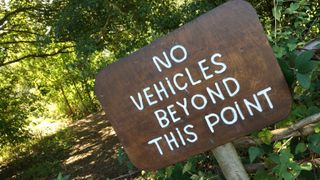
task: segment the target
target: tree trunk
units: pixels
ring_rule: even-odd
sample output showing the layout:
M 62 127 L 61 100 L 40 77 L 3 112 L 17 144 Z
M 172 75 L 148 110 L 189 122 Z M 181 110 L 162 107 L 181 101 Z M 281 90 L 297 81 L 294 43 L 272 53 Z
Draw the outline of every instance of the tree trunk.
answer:
M 61 91 L 64 98 L 64 100 L 69 109 L 70 113 L 71 111 L 72 116 L 75 116 L 75 114 L 67 98 L 65 94 L 65 92 L 63 88 L 63 86 L 60 86 Z
M 71 78 L 71 80 L 73 84 L 73 85 L 75 88 L 77 94 L 80 100 L 82 105 L 87 113 L 89 112 L 89 110 L 85 104 L 83 100 L 83 98 L 78 88 L 77 87 L 75 82 L 73 78 Z
M 96 105 L 93 101 L 93 99 L 90 94 L 90 91 L 87 87 L 87 83 L 83 81 L 82 82 L 82 87 L 86 93 L 88 97 L 88 99 L 89 99 L 91 104 L 94 109 L 95 111 L 97 107 Z

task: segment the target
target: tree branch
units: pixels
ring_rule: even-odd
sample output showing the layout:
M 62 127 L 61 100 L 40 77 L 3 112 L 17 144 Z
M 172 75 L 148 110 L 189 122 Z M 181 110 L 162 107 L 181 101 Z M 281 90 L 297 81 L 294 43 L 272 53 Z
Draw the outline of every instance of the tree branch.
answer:
M 66 46 L 68 47 L 64 47 L 57 51 L 53 53 L 37 54 L 39 53 L 31 54 L 27 55 L 11 61 L 2 63 L 1 65 L 0 63 L 0 67 L 15 63 L 16 63 L 29 58 L 43 58 L 55 56 L 55 55 L 60 54 L 71 53 L 75 51 L 64 51 L 67 49 L 72 47 L 74 46 Z
M 272 141 L 277 141 L 281 139 L 284 139 L 289 137 L 298 136 L 304 135 L 304 132 L 302 128 L 310 124 L 315 123 L 320 121 L 320 113 L 318 113 L 311 116 L 305 118 L 290 126 L 286 128 L 276 129 L 270 132 L 274 135 L 273 136 Z M 310 128 L 308 128 L 306 127 L 305 131 Z M 302 131 L 299 130 L 301 129 Z
M 32 41 L 26 40 L 22 40 L 20 41 L 10 41 L 0 42 L 1 45 L 12 44 L 25 43 L 30 44 L 34 44 L 40 41 L 34 41 L 30 40 Z
M 305 118 L 288 127 L 272 130 L 271 133 L 273 136 L 271 140 L 272 142 L 291 137 L 302 136 L 308 135 L 314 133 L 314 128 L 319 125 L 320 119 L 320 113 L 318 113 L 311 116 Z M 248 136 L 247 136 L 240 138 L 233 141 L 234 145 L 237 147 L 243 147 L 254 146 L 262 143 L 262 141 Z
M 47 43 L 43 41 L 26 40 L 20 40 L 18 41 L 10 41 L 0 42 L 0 45 L 17 44 L 22 43 L 30 44 L 41 43 Z M 54 43 L 65 43 L 69 41 L 67 41 L 51 41 Z
M 2 35 L 2 37 L 11 32 L 15 32 L 19 33 L 30 34 L 41 36 L 44 36 L 42 34 L 38 33 L 25 30 L 11 29 L 6 29 L 1 31 L 3 31 L 3 33 L 0 33 L 0 38 Z

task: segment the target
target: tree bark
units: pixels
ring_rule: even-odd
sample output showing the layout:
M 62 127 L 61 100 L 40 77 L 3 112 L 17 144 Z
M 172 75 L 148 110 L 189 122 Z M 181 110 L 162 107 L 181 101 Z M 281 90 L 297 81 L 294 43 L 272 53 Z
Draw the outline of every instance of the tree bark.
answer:
M 90 112 L 87 106 L 86 106 L 82 96 L 77 86 L 76 85 L 76 84 L 73 78 L 71 76 L 71 80 L 73 85 L 80 100 L 82 105 L 84 108 L 87 114 L 88 113 Z
M 75 115 L 75 114 L 67 98 L 65 94 L 65 92 L 62 86 L 60 86 L 61 91 L 64 98 L 65 102 L 69 109 L 69 110 L 74 117 Z
M 224 145 L 222 145 L 212 150 L 213 153 L 224 175 L 227 180 L 249 180 L 249 177 L 247 173 L 244 168 L 239 156 L 236 151 L 232 143 L 228 143 Z
M 272 136 L 273 136 L 271 140 L 272 142 L 291 137 L 301 136 L 305 136 L 314 133 L 314 128 L 318 126 L 320 121 L 320 113 L 318 113 L 311 116 L 305 118 L 288 127 L 284 128 L 276 129 L 271 131 Z M 233 141 L 236 147 L 240 147 L 245 148 L 250 146 L 254 146 L 262 143 L 262 141 L 249 136 L 245 136 L 245 137 L 240 138 Z

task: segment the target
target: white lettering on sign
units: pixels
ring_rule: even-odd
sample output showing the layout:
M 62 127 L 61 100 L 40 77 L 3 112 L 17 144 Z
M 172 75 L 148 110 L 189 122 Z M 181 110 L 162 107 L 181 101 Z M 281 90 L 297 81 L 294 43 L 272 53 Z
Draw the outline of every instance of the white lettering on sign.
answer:
M 129 97 L 134 107 L 141 111 L 149 107 L 154 106 L 161 102 L 174 96 L 179 92 L 183 92 L 189 95 L 164 107 L 157 108 L 153 113 L 156 120 L 160 127 L 164 129 L 174 125 L 181 121 L 185 122 L 183 118 L 190 116 L 190 112 L 203 110 L 209 106 L 215 105 L 218 103 L 237 96 L 241 90 L 241 86 L 238 80 L 234 77 L 226 77 L 221 80 L 221 75 L 229 69 L 222 54 L 218 53 L 213 53 L 209 60 L 203 59 L 196 61 L 195 67 L 191 68 L 185 67 L 181 72 L 177 72 L 171 76 L 162 79 L 143 89 L 135 95 Z M 240 121 L 245 121 L 247 117 L 252 117 L 261 112 L 274 109 L 270 93 L 273 87 L 266 87 L 258 91 L 241 100 L 238 100 L 224 107 L 219 108 L 219 112 L 215 111 L 204 116 L 204 122 L 210 132 L 214 134 L 217 130 L 217 126 L 231 126 Z M 198 138 L 194 125 L 189 123 L 182 128 L 175 127 L 167 133 L 153 138 L 146 143 L 154 146 L 160 155 L 197 142 Z M 161 56 L 153 56 L 152 60 L 158 72 L 162 72 L 173 67 L 174 63 L 178 64 L 188 60 L 188 51 L 183 45 L 174 45 L 169 52 L 163 51 Z M 210 80 L 210 84 L 206 87 L 204 92 L 200 93 L 190 94 L 188 89 Z M 220 76 L 219 81 L 212 80 L 216 75 Z
M 208 126 L 211 132 L 214 133 L 214 131 L 213 127 L 218 124 L 221 120 L 226 125 L 231 125 L 235 123 L 241 118 L 241 120 L 245 120 L 244 113 L 249 113 L 250 116 L 253 116 L 255 111 L 255 113 L 260 112 L 261 112 L 265 109 L 262 108 L 261 101 L 267 101 L 269 107 L 263 107 L 273 109 L 273 105 L 268 94 L 264 92 L 267 92 L 271 90 L 271 86 L 266 88 L 252 95 L 253 103 L 252 100 L 244 99 L 243 98 L 242 104 L 244 104 L 246 108 L 244 109 L 240 109 L 239 104 L 238 102 L 234 102 L 233 106 L 230 106 L 223 108 L 221 112 L 217 114 L 215 113 L 211 113 L 205 116 L 205 119 Z M 225 117 L 225 113 L 228 109 L 230 113 L 231 111 L 231 117 L 228 121 Z M 264 94 L 264 98 L 262 98 L 258 99 L 256 95 L 261 94 L 262 91 Z
M 190 144 L 195 143 L 198 139 L 198 137 L 196 133 L 191 130 L 195 127 L 193 125 L 189 124 L 185 126 L 182 131 L 177 128 L 175 128 L 176 132 L 171 131 L 167 134 L 165 134 L 162 136 L 154 138 L 147 143 L 150 144 L 155 144 L 156 147 L 160 155 L 163 155 L 163 148 L 168 148 L 172 151 L 181 147 L 181 146 L 185 146 L 188 144 Z M 166 146 L 160 146 L 159 141 L 164 141 Z M 185 136 L 182 135 L 184 134 Z
M 187 59 L 187 50 L 181 45 L 176 45 L 172 47 L 170 51 L 170 56 L 171 60 L 177 63 L 180 63 Z M 156 66 L 159 72 L 163 72 L 162 71 L 161 65 L 165 67 L 166 68 L 171 68 L 172 66 L 172 64 L 169 58 L 168 57 L 167 53 L 164 51 L 162 52 L 163 58 L 161 59 L 160 57 L 156 56 L 155 56 L 152 58 L 154 63 Z M 176 57 L 175 52 L 177 51 L 180 50 L 183 54 L 183 56 L 181 57 Z

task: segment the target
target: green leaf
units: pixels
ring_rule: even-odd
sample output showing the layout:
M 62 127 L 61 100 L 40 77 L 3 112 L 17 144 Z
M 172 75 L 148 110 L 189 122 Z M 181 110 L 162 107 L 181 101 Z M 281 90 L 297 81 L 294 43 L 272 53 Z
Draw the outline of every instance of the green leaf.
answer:
M 292 154 L 291 154 L 289 149 L 285 149 L 281 151 L 279 156 L 280 160 L 281 165 L 282 164 L 285 164 L 289 162 L 289 160 L 292 156 Z
M 62 179 L 62 175 L 61 171 L 58 175 L 59 176 L 55 179 L 60 180 Z
M 274 16 L 276 20 L 280 21 L 281 15 L 281 13 L 282 7 L 277 6 L 272 9 L 273 16 Z
M 320 108 L 316 106 L 312 106 L 308 108 L 307 113 L 308 115 L 312 115 L 320 112 Z
M 314 135 L 310 135 L 308 138 L 309 144 L 308 144 L 310 149 L 316 153 L 319 153 L 320 155 L 320 134 L 312 134 Z
M 287 82 L 290 88 L 293 83 L 294 83 L 295 79 L 295 75 L 294 71 L 290 68 L 287 62 L 287 61 L 280 59 L 279 58 L 278 62 L 284 75 Z
M 185 173 L 191 170 L 192 166 L 192 163 L 188 161 L 184 166 L 183 169 L 182 173 L 184 174 Z
M 192 180 L 198 180 L 199 178 L 199 176 L 195 174 L 194 174 L 189 178 Z
M 291 11 L 296 11 L 299 7 L 299 3 L 291 3 L 289 8 L 290 8 Z
M 254 176 L 254 180 L 274 180 L 274 177 L 269 174 L 268 173 L 266 170 L 262 169 L 258 169 L 255 175 Z
M 305 51 L 299 55 L 295 60 L 295 67 L 298 71 L 299 73 L 304 74 L 311 73 L 314 68 L 316 68 L 316 64 L 315 63 L 311 61 L 312 56 L 313 58 L 314 52 L 312 51 Z
M 277 142 L 275 142 L 273 146 L 274 146 L 274 149 L 280 149 L 282 145 L 283 144 L 279 141 Z
M 166 176 L 167 178 L 171 177 L 173 172 L 174 166 L 170 166 L 166 168 Z
M 302 62 L 308 61 L 313 57 L 314 53 L 312 50 L 309 50 L 302 52 L 297 58 L 298 61 L 304 61 Z
M 296 43 L 288 43 L 287 46 L 289 50 L 290 51 L 296 50 L 294 49 L 298 46 L 297 45 Z
M 308 171 L 312 170 L 312 163 L 309 162 L 305 162 L 301 164 L 300 165 L 301 170 L 305 170 Z
M 315 132 L 316 133 L 320 133 L 320 125 L 318 125 L 314 128 Z
M 277 164 L 281 163 L 280 162 L 280 159 L 278 154 L 272 153 L 271 155 L 270 153 L 268 159 Z
M 306 151 L 304 150 L 308 149 L 307 148 L 305 144 L 306 143 L 298 143 L 295 149 L 295 154 L 301 153 Z
M 287 171 L 283 171 L 280 175 L 286 180 L 293 180 L 294 179 L 293 175 L 289 172 Z
M 281 58 L 286 52 L 284 47 L 277 46 L 273 46 L 273 50 L 275 54 L 275 55 L 277 58 Z
M 259 156 L 263 153 L 261 149 L 257 147 L 250 147 L 248 151 L 249 155 L 250 163 L 251 163 Z
M 69 180 L 70 179 L 70 175 L 63 176 L 63 174 L 61 172 L 57 175 L 59 176 L 55 179 L 58 180 Z
M 266 144 L 270 144 L 273 136 L 271 132 L 269 131 L 271 130 L 264 129 L 263 130 L 259 132 L 258 136 L 262 141 L 263 142 Z
M 293 3 L 295 2 L 291 3 L 289 8 L 286 9 L 286 11 L 289 15 L 290 14 L 296 13 L 296 11 L 299 7 L 299 3 Z
M 299 83 L 303 88 L 308 89 L 310 88 L 311 82 L 311 75 L 307 74 L 303 74 L 297 73 L 297 79 Z
M 300 105 L 295 105 L 292 111 L 292 114 L 297 117 L 300 118 L 302 118 L 306 116 L 307 108 L 305 105 L 301 104 L 302 105 L 298 104 Z

